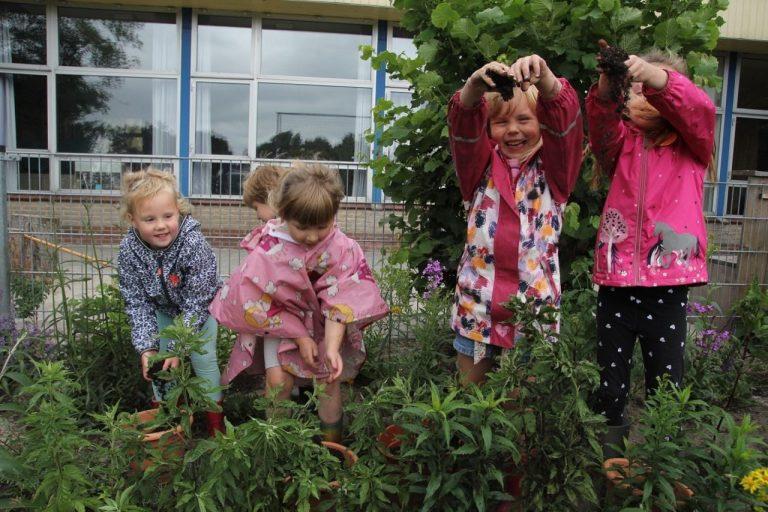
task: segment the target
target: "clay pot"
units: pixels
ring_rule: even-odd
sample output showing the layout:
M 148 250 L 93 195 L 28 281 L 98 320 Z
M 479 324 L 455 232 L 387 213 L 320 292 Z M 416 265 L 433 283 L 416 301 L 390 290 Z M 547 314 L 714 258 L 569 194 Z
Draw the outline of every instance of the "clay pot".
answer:
M 609 491 L 613 488 L 626 491 L 631 487 L 629 483 L 624 481 L 626 477 L 633 478 L 637 478 L 640 483 L 644 480 L 644 476 L 640 475 L 633 475 L 630 467 L 629 460 L 625 458 L 612 458 L 604 461 L 603 466 L 608 484 Z M 682 507 L 688 499 L 694 495 L 693 491 L 688 487 L 680 482 L 674 482 L 674 491 L 678 506 Z M 643 491 L 638 488 L 632 488 L 632 493 L 636 496 L 643 496 Z M 659 508 L 653 507 L 652 511 L 657 511 Z
M 163 460 L 180 459 L 184 457 L 185 447 L 183 429 L 181 425 L 177 425 L 170 429 L 154 429 L 148 425 L 154 421 L 158 414 L 159 409 L 151 409 L 140 411 L 134 414 L 136 428 L 142 432 L 142 442 L 147 444 L 154 450 L 158 451 Z M 130 467 L 133 473 L 142 473 L 152 466 L 152 460 L 146 459 L 140 462 L 134 461 L 130 462 Z M 158 479 L 162 483 L 166 483 L 170 479 L 170 475 L 159 475 Z

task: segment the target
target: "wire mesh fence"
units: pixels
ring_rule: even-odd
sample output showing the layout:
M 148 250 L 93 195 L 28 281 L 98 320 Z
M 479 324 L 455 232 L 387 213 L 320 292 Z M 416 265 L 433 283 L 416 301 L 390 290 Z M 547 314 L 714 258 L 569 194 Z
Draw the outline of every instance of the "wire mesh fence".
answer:
M 241 262 L 246 253 L 238 247 L 239 240 L 259 222 L 254 211 L 242 204 L 242 180 L 253 167 L 262 163 L 290 165 L 290 160 L 208 159 L 180 159 L 134 156 L 85 156 L 38 154 L 7 154 L 2 162 L 8 183 L 7 200 L 11 280 L 17 288 L 30 289 L 29 283 L 50 281 L 57 270 L 65 275 L 70 297 L 93 292 L 100 281 L 97 276 L 113 276 L 118 244 L 128 227 L 120 218 L 120 178 L 122 173 L 152 166 L 173 171 L 180 177 L 181 187 L 194 207 L 193 215 L 201 222 L 204 233 L 217 254 L 220 274 L 225 277 Z M 692 290 L 693 297 L 709 296 L 725 310 L 742 295 L 747 285 L 755 278 L 763 286 L 768 285 L 768 177 L 755 173 L 748 181 L 711 183 L 706 184 L 704 206 L 709 236 L 708 260 L 710 285 Z M 401 211 L 403 206 L 384 200 L 373 201 L 370 171 L 364 164 L 345 162 L 324 162 L 340 172 L 347 196 L 336 220 L 343 231 L 359 242 L 374 269 L 384 263 L 382 252 L 398 247 L 398 233 L 390 229 L 387 218 Z M 38 316 L 45 316 L 55 305 L 55 297 L 49 296 L 35 311 Z

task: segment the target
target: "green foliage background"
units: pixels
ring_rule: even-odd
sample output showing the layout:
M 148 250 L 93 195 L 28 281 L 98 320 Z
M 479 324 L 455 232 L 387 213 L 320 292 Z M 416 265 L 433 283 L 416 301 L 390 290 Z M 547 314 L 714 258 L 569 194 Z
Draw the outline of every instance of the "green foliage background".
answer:
M 403 246 L 394 256 L 395 260 L 420 269 L 428 257 L 437 258 L 451 269 L 456 269 L 465 238 L 466 224 L 450 154 L 446 121 L 446 106 L 451 96 L 474 70 L 492 59 L 510 63 L 518 57 L 533 53 L 541 55 L 557 75 L 567 77 L 583 98 L 595 78 L 597 41 L 601 38 L 624 47 L 629 53 L 639 53 L 651 47 L 671 50 L 685 56 L 691 74 L 698 85 L 719 86 L 716 58 L 709 54 L 715 47 L 723 20 L 718 14 L 728 6 L 728 0 L 447 0 L 394 0 L 394 6 L 403 11 L 402 26 L 413 33 L 418 55 L 413 60 L 386 51 L 374 56 L 371 47 L 363 48 L 363 57 L 371 59 L 374 67 L 385 66 L 394 78 L 406 80 L 412 84 L 413 99 L 410 107 L 395 107 L 390 100 L 380 100 L 374 110 L 377 131 L 370 138 L 378 137 L 382 148 L 395 146 L 393 159 L 383 154 L 373 160 L 374 183 L 395 201 L 405 203 L 404 214 L 391 214 L 388 220 L 391 227 L 403 232 Z M 588 156 L 566 212 L 560 251 L 565 280 L 569 278 L 571 261 L 589 253 L 598 225 L 604 191 L 592 191 L 589 186 L 592 178 L 591 160 Z

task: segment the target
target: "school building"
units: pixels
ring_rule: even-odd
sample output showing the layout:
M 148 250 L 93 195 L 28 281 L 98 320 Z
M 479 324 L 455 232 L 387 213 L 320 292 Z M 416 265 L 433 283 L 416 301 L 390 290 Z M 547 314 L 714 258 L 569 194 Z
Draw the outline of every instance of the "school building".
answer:
M 323 160 L 340 170 L 348 195 L 341 226 L 371 248 L 395 242 L 396 237 L 379 223 L 389 207 L 364 163 L 375 149 L 364 136 L 372 126 L 371 109 L 378 98 L 387 97 L 399 104 L 409 103 L 408 84 L 395 81 L 359 58 L 359 45 L 414 54 L 410 36 L 398 26 L 399 13 L 388 0 L 122 0 L 119 5 L 97 0 L 85 3 L 48 1 L 0 2 L 0 141 L 6 148 L 4 159 L 11 223 L 16 232 L 58 233 L 60 242 L 80 243 L 84 219 L 105 240 L 115 243 L 122 232 L 117 206 L 121 172 L 151 163 L 177 172 L 183 193 L 192 198 L 198 216 L 215 244 L 232 246 L 255 219 L 239 205 L 240 180 L 255 162 L 274 161 L 286 164 L 295 159 Z M 717 51 L 725 86 L 714 96 L 718 115 L 717 182 L 708 187 L 706 209 L 712 217 L 732 218 L 744 215 L 748 177 L 768 169 L 768 43 L 768 0 L 731 0 Z

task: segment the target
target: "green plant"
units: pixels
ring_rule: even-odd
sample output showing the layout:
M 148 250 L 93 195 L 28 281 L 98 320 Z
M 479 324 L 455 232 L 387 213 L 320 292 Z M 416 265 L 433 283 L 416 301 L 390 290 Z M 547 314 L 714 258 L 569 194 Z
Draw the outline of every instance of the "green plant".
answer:
M 375 172 L 374 183 L 393 199 L 404 204 L 403 214 L 392 213 L 387 220 L 391 228 L 403 233 L 403 242 L 395 260 L 420 270 L 428 258 L 437 258 L 452 270 L 456 268 L 466 234 L 466 225 L 450 155 L 445 113 L 448 100 L 472 72 L 488 61 L 495 60 L 510 63 L 519 56 L 536 53 L 544 57 L 557 74 L 567 77 L 582 95 L 596 78 L 597 39 L 603 38 L 633 53 L 652 46 L 669 49 L 685 55 L 695 80 L 700 84 L 717 85 L 717 60 L 707 53 L 714 49 L 723 19 L 717 14 L 727 6 L 727 0 L 678 2 L 674 0 L 573 0 L 568 2 L 543 0 L 441 1 L 395 0 L 393 5 L 403 12 L 401 25 L 413 33 L 418 54 L 413 60 L 387 51 L 374 56 L 373 47 L 364 47 L 362 57 L 371 59 L 373 67 L 385 66 L 392 77 L 409 81 L 413 95 L 411 106 L 397 107 L 388 99 L 379 100 L 374 110 L 376 129 L 369 137 L 378 139 L 382 148 L 396 146 L 391 157 L 382 152 L 370 163 Z M 561 258 L 566 283 L 571 261 L 591 249 L 604 197 L 590 190 L 591 162 L 588 158 L 580 181 L 565 212 Z
M 23 430 L 17 455 L 3 461 L 3 478 L 14 483 L 10 490 L 14 498 L 5 502 L 11 506 L 56 511 L 84 510 L 95 505 L 94 494 L 96 490 L 90 474 L 90 453 L 94 449 L 82 430 L 78 408 L 71 396 L 79 387 L 61 362 L 36 363 L 36 378 L 21 390 L 21 394 L 27 404 L 22 421 Z
M 14 303 L 16 314 L 20 318 L 26 318 L 32 315 L 37 308 L 46 298 L 50 290 L 50 283 L 48 279 L 22 274 L 13 274 L 11 278 L 10 288 Z
M 522 464 L 524 504 L 528 510 L 561 510 L 584 509 L 597 504 L 597 498 L 592 479 L 600 461 L 601 449 L 596 437 L 604 422 L 604 417 L 592 413 L 586 402 L 599 383 L 599 372 L 592 353 L 592 340 L 578 334 L 589 327 L 586 321 L 581 328 L 565 329 L 561 335 L 549 328 L 557 321 L 557 311 L 549 306 L 538 307 L 532 302 L 513 297 L 505 306 L 513 314 L 509 320 L 523 335 L 509 355 L 501 360 L 500 369 L 489 376 L 488 385 L 501 390 L 510 398 L 510 405 L 519 412 L 514 418 L 522 434 L 519 448 L 526 456 L 526 461 Z M 569 299 L 571 305 L 581 303 L 576 296 Z M 589 293 L 580 300 L 588 301 Z

